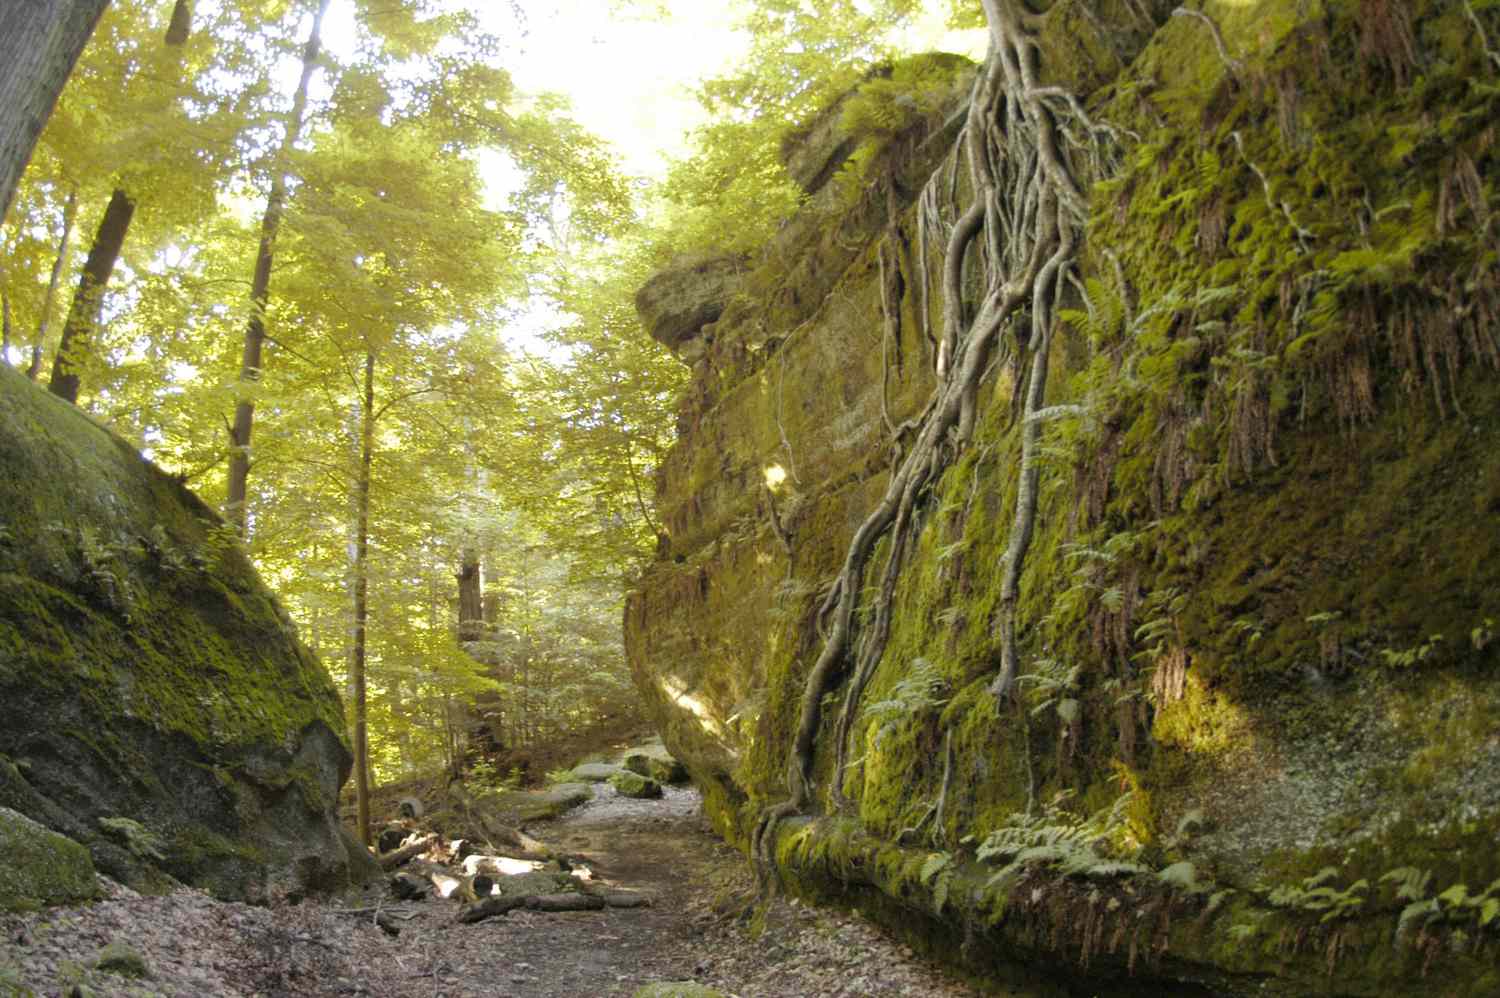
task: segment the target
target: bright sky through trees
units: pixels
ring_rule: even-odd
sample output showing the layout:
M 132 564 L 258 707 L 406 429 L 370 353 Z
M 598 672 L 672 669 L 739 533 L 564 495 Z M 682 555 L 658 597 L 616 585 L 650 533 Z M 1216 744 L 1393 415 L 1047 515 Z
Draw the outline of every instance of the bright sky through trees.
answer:
M 562 93 L 573 103 L 575 120 L 616 147 L 626 174 L 660 179 L 670 158 L 689 153 L 689 132 L 708 118 L 694 91 L 702 81 L 729 72 L 746 54 L 749 39 L 737 26 L 747 11 L 743 0 L 536 0 L 526 3 L 526 33 L 506 63 L 522 91 Z M 949 32 L 942 3 L 935 6 L 895 42 L 903 50 L 941 49 L 982 57 L 983 31 Z M 509 38 L 516 30 L 508 5 L 482 0 L 473 7 L 500 37 Z
M 688 152 L 688 133 L 707 118 L 692 90 L 703 80 L 729 72 L 747 51 L 748 39 L 736 26 L 746 11 L 741 0 L 659 0 L 653 3 L 612 0 L 549 0 L 530 5 L 529 36 L 524 40 L 522 57 L 510 67 L 522 89 L 562 92 L 572 100 L 578 121 L 618 148 L 627 173 L 660 178 L 668 158 Z M 940 49 L 982 57 L 984 31 L 949 32 L 943 4 L 934 5 L 897 43 L 904 50 Z
M 687 153 L 687 133 L 704 120 L 704 112 L 689 88 L 734 64 L 746 50 L 746 39 L 735 27 L 739 4 L 717 0 L 676 0 L 669 4 L 671 18 L 652 16 L 606 0 L 552 0 L 529 5 L 528 35 L 522 42 L 522 52 L 511 68 L 521 89 L 562 93 L 572 99 L 579 122 L 616 146 L 627 174 L 657 177 L 665 170 L 665 156 Z

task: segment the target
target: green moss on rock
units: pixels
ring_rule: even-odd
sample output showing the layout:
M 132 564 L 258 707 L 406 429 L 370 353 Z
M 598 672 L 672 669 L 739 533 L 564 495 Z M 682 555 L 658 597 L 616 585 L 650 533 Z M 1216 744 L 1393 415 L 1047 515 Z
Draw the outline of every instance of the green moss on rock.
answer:
M 592 786 L 585 782 L 565 782 L 543 790 L 531 791 L 508 791 L 496 797 L 496 808 L 516 822 L 544 820 L 558 817 L 570 810 L 592 799 L 594 792 Z
M 144 957 L 138 952 L 123 942 L 113 941 L 99 950 L 92 962 L 92 966 L 99 971 L 134 978 L 148 978 L 152 976 Z
M 0 807 L 0 855 L 5 859 L 0 865 L 0 910 L 15 911 L 93 899 L 98 894 L 97 879 L 89 853 L 83 846 L 36 823 L 24 815 L 5 807 Z
M 977 437 L 933 489 L 897 590 L 890 639 L 852 723 L 846 772 L 833 774 L 839 691 L 825 701 L 815 763 L 819 819 L 783 828 L 775 856 L 787 879 L 821 897 L 854 896 L 960 961 L 986 948 L 946 940 L 984 938 L 999 962 L 1046 961 L 1092 986 L 1122 972 L 1234 993 L 1410 994 L 1428 966 L 1456 994 L 1482 994 L 1493 981 L 1500 916 L 1479 924 L 1500 870 L 1488 841 L 1500 830 L 1500 602 L 1500 467 L 1493 441 L 1500 430 L 1500 276 L 1493 244 L 1500 170 L 1494 131 L 1500 88 L 1464 5 L 1339 0 L 1200 5 L 1222 32 L 1224 54 L 1199 16 L 1171 16 L 1171 5 L 1062 0 L 1037 20 L 1045 79 L 1075 88 L 1092 117 L 1129 131 L 1116 172 L 1093 185 L 1078 296 L 1065 303 L 1046 402 L 1070 407 L 1044 425 L 1040 512 L 1018 609 L 1024 666 L 1016 698 L 994 702 L 1000 575 L 1016 495 L 1017 435 L 1005 369 L 984 389 Z M 684 404 L 684 434 L 659 479 L 673 556 L 649 568 L 626 609 L 627 651 L 671 750 L 691 768 L 716 828 L 741 845 L 763 807 L 786 797 L 785 763 L 808 669 L 820 648 L 816 610 L 854 531 L 885 485 L 884 407 L 896 423 L 918 411 L 932 382 L 914 288 L 938 284 L 896 248 L 913 241 L 912 184 L 893 182 L 879 229 L 862 229 L 862 206 L 817 223 L 846 241 L 806 251 L 718 321 L 710 361 Z M 1041 854 L 994 891 L 973 846 L 1049 806 L 1079 822 L 1109 814 L 1121 859 L 1148 869 L 1127 895 L 1081 881 Z M 771 464 L 789 472 L 778 502 L 789 552 L 771 527 L 761 479 Z M 900 266 L 899 336 L 888 337 L 880 274 Z M 1396 898 L 1392 873 L 1411 869 L 1427 877 L 1420 897 Z M 1500 14 L 1474 8 L 1492 38 L 1500 36 Z
M 663 794 L 661 784 L 653 779 L 628 770 L 615 774 L 609 781 L 612 787 L 622 796 L 641 799 L 658 798 Z
M 689 773 L 685 765 L 674 757 L 661 744 L 649 744 L 625 751 L 620 758 L 620 764 L 631 771 L 655 780 L 660 783 L 683 783 L 689 780 Z
M 680 981 L 676 982 L 652 982 L 642 986 L 634 992 L 633 998 L 725 998 L 723 992 L 692 981 Z
M 597 783 L 609 781 L 622 772 L 622 766 L 609 763 L 584 763 L 574 767 L 568 774 L 566 782 L 583 783 Z
M 137 887 L 160 885 L 163 873 L 235 898 L 298 892 L 348 871 L 334 809 L 338 788 L 351 767 L 338 696 L 325 670 L 298 640 L 287 615 L 260 581 L 232 532 L 196 497 L 75 409 L 7 369 L 0 372 L 0 709 L 0 750 L 21 767 L 4 786 L 17 805 L 88 846 L 102 869 Z M 113 839 L 99 819 L 129 819 L 162 844 L 160 860 Z M 204 859 L 210 854 L 234 857 L 232 863 Z

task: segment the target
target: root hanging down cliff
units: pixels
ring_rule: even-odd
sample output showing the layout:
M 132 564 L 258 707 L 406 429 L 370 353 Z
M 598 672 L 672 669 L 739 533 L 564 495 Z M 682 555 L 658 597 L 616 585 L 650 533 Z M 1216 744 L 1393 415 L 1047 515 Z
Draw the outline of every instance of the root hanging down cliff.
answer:
M 1010 695 L 1017 675 L 1015 613 L 1020 577 L 1037 518 L 1037 425 L 1045 398 L 1051 338 L 1069 281 L 1087 209 L 1080 185 L 1105 162 L 1112 134 L 1094 125 L 1071 92 L 1038 83 L 1038 50 L 1023 25 L 1025 12 L 1010 0 L 984 0 L 991 49 L 970 98 L 965 124 L 948 163 L 927 181 L 918 222 L 924 230 L 921 246 L 941 245 L 943 309 L 934 388 L 879 502 L 857 529 L 832 588 L 818 612 L 824 644 L 807 678 L 786 776 L 790 798 L 765 810 L 755 835 L 757 857 L 769 866 L 777 821 L 801 810 L 808 801 L 823 698 L 844 680 L 859 628 L 855 620 L 870 556 L 880 540 L 890 534 L 889 551 L 858 652 L 838 723 L 838 763 L 833 774 L 835 793 L 842 776 L 849 728 L 863 691 L 886 649 L 895 584 L 920 521 L 916 511 L 958 452 L 972 441 L 980 384 L 1006 361 L 1025 371 L 1019 492 L 1003 569 L 1000 670 L 991 687 L 996 698 Z M 965 299 L 965 274 L 976 272 L 977 301 Z

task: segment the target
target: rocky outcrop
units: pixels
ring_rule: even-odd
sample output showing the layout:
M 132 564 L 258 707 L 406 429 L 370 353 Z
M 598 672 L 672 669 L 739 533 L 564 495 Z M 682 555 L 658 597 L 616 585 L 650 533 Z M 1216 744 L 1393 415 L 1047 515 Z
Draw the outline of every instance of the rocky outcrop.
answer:
M 707 349 L 701 337 L 705 328 L 719 319 L 738 286 L 745 262 L 742 258 L 733 256 L 715 257 L 683 257 L 653 276 L 636 294 L 635 305 L 650 335 L 670 349 L 686 363 L 692 364 Z
M 848 106 L 872 80 L 890 80 L 896 67 L 891 64 L 883 64 L 870 71 L 859 84 L 837 97 L 802 126 L 783 137 L 780 150 L 780 159 L 790 178 L 807 194 L 814 195 L 823 190 L 860 145 L 861 139 L 846 120 Z M 949 53 L 928 53 L 902 61 L 901 67 L 960 78 L 973 65 L 965 57 Z M 908 106 L 915 107 L 915 101 L 908 95 L 902 99 Z
M 1196 988 L 1222 994 L 1377 994 L 1493 992 L 1500 941 L 1500 719 L 1499 640 L 1500 388 L 1500 278 L 1493 259 L 1500 167 L 1493 123 L 1500 108 L 1493 52 L 1500 14 L 1461 3 L 1273 0 L 1253 5 L 1059 1 L 1034 18 L 1044 84 L 1076 95 L 1096 130 L 1085 245 L 1052 348 L 1037 524 L 1016 607 L 1023 671 L 1016 694 L 998 703 L 990 691 L 999 666 L 1002 573 L 1017 497 L 1016 364 L 1002 355 L 981 391 L 975 433 L 919 508 L 920 531 L 905 554 L 886 650 L 850 717 L 845 770 L 835 773 L 844 685 L 827 699 L 816 741 L 814 806 L 778 827 L 775 863 L 796 889 L 862 906 L 984 974 L 1037 975 L 1092 993 Z M 886 488 L 893 426 L 921 412 L 935 380 L 932 339 L 943 309 L 932 238 L 923 257 L 916 201 L 953 141 L 929 120 L 874 150 L 867 198 L 809 205 L 719 318 L 683 405 L 679 441 L 660 470 L 658 504 L 670 538 L 628 601 L 625 623 L 632 668 L 672 752 L 690 767 L 720 832 L 745 846 L 766 806 L 781 801 L 807 673 L 821 646 L 819 607 L 858 527 Z
M 137 888 L 194 883 L 227 898 L 272 898 L 338 884 L 349 875 L 350 851 L 335 814 L 336 795 L 350 768 L 339 699 L 324 668 L 298 640 L 289 618 L 260 580 L 230 530 L 192 494 L 74 408 L 0 367 L 0 802 L 87 847 L 98 869 Z

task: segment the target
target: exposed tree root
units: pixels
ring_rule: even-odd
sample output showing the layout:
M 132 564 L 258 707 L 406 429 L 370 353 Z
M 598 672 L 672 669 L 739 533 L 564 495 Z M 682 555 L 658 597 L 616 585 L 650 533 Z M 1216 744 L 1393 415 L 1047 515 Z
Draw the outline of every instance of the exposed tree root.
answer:
M 830 793 L 840 803 L 849 740 L 862 695 L 885 651 L 897 581 L 917 536 L 920 504 L 975 431 L 980 384 L 1005 356 L 1030 354 L 1029 373 L 1022 387 L 1020 488 L 1005 562 L 998 633 L 1002 644 L 1001 669 L 990 688 L 997 698 L 1009 698 L 1018 670 L 1015 623 L 1020 578 L 1037 516 L 1038 446 L 1055 315 L 1066 286 L 1085 214 L 1085 199 L 1077 179 L 1080 169 L 1102 170 L 1098 136 L 1114 134 L 1090 122 L 1075 97 L 1059 88 L 1039 86 L 1035 76 L 1038 49 L 1026 31 L 1036 19 L 1017 0 L 982 0 L 990 31 L 990 53 L 976 83 L 961 136 L 946 166 L 933 176 L 919 199 L 916 274 L 925 339 L 928 246 L 945 246 L 941 268 L 942 324 L 935 337 L 937 384 L 878 504 L 856 530 L 841 568 L 818 613 L 824 644 L 807 677 L 787 767 L 789 798 L 764 810 L 753 836 L 754 855 L 767 883 L 778 822 L 805 809 L 812 796 L 812 770 L 823 699 L 846 678 L 850 657 L 855 663 L 835 727 L 837 757 Z M 888 533 L 889 551 L 863 634 L 856 634 L 856 615 L 869 558 Z M 956 209 L 963 187 L 968 207 Z
M 1464 7 L 1466 15 L 1474 27 L 1480 47 L 1489 62 L 1493 64 L 1496 70 L 1500 72 L 1500 53 L 1490 47 L 1488 37 L 1480 20 L 1469 0 L 1465 0 Z
M 1222 62 L 1236 80 L 1240 78 L 1244 71 L 1243 63 L 1230 55 L 1221 31 L 1218 25 L 1212 18 L 1200 11 L 1179 6 L 1172 11 L 1172 16 L 1196 18 L 1206 26 L 1211 34 L 1218 54 Z

